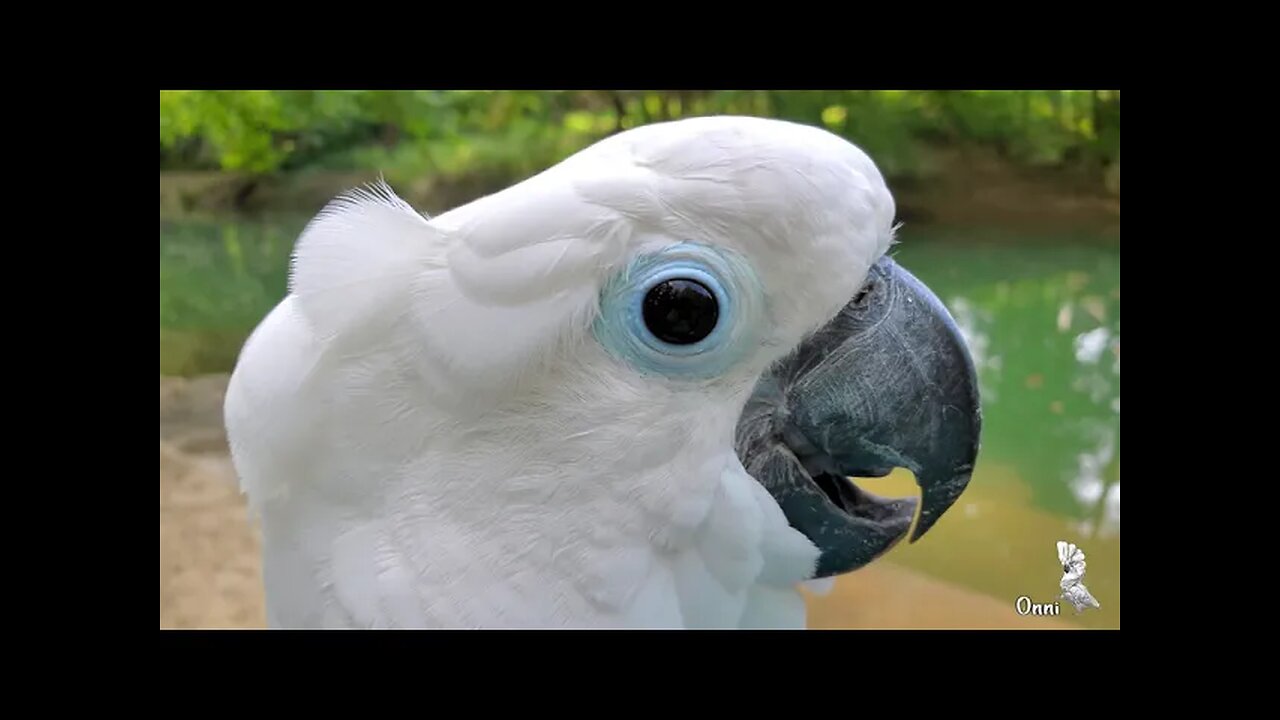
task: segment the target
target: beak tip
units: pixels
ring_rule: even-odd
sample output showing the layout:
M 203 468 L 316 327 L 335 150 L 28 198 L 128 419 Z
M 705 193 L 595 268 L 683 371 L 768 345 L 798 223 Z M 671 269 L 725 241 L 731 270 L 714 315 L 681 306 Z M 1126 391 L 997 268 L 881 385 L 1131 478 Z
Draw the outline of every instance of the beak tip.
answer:
M 956 469 L 949 479 L 932 482 L 926 477 L 919 480 L 923 493 L 919 516 L 909 542 L 914 543 L 924 536 L 953 505 L 964 492 L 972 477 L 973 465 L 971 464 Z

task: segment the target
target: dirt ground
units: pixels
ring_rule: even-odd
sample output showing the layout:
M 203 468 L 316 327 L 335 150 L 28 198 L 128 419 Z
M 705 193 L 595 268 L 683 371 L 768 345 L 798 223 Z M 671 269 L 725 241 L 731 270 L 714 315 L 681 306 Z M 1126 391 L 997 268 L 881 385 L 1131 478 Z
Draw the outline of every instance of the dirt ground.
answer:
M 191 380 L 161 377 L 160 385 L 160 628 L 264 628 L 265 624 L 260 571 L 259 540 L 237 487 L 222 427 L 221 408 L 226 376 L 210 376 Z M 810 598 L 810 626 L 816 629 L 855 628 L 1073 628 L 1067 620 L 1016 616 L 1010 604 L 883 561 L 840 580 L 830 595 Z

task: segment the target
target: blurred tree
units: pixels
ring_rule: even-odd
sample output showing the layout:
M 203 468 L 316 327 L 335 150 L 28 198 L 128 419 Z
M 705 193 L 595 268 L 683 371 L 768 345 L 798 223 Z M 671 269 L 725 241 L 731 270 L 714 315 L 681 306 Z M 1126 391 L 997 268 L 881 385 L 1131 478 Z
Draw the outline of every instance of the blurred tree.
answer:
M 607 135 L 642 124 L 698 115 L 730 113 L 776 117 L 825 127 L 864 146 L 890 176 L 909 176 L 919 171 L 919 148 L 937 142 L 978 144 L 994 148 L 1015 162 L 1048 166 L 1085 165 L 1100 173 L 1119 159 L 1119 91 L 842 91 L 748 90 L 412 91 L 322 91 L 161 91 L 160 98 L 161 169 L 224 169 L 256 174 L 314 168 L 383 170 L 390 176 L 495 174 L 505 176 L 525 176 Z

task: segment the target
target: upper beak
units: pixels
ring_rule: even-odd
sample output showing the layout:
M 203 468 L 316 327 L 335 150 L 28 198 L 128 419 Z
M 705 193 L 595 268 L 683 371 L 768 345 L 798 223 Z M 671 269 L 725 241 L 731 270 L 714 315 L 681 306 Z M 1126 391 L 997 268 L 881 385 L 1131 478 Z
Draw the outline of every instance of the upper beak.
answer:
M 860 489 L 849 480 L 850 476 L 881 477 L 897 466 L 912 470 L 923 494 L 912 543 L 924 535 L 953 504 L 969 482 L 980 443 L 981 416 L 975 367 L 959 330 L 940 300 L 920 281 L 887 257 L 872 267 L 864 287 L 837 316 L 762 376 L 738 424 L 737 449 L 744 466 L 775 498 L 791 523 L 822 550 L 815 578 L 847 573 L 867 564 L 896 544 L 910 528 L 917 506 L 916 498 L 882 499 Z

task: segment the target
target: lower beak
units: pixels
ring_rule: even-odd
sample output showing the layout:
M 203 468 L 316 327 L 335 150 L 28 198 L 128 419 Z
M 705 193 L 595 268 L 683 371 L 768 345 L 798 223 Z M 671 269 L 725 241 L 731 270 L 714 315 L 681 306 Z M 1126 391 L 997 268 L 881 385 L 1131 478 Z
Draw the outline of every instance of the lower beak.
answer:
M 739 421 L 736 446 L 744 466 L 775 498 L 791 523 L 822 550 L 815 578 L 855 571 L 883 554 L 907 534 L 919 509 L 912 542 L 922 537 L 955 502 L 970 481 L 980 442 L 981 416 L 975 367 L 959 329 L 939 299 L 925 285 L 892 260 L 884 257 L 871 269 L 863 289 L 830 322 L 762 376 Z M 859 489 L 849 477 L 882 477 L 898 466 L 913 471 L 923 498 L 882 499 Z

